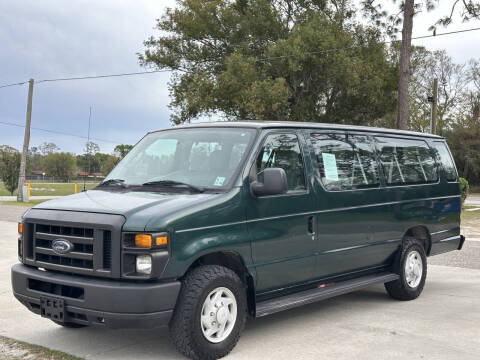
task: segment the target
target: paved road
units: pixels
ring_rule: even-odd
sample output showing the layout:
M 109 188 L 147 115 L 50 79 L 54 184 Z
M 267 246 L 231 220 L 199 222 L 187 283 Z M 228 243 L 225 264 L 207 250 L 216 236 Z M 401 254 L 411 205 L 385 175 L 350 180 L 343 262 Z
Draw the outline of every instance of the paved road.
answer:
M 465 205 L 470 206 L 476 206 L 480 207 L 480 196 L 479 194 L 475 194 L 473 195 L 469 195 L 466 200 L 465 203 Z
M 3 221 L 16 222 L 20 221 L 22 215 L 27 209 L 28 211 L 28 207 L 24 206 L 4 205 L 0 205 L 0 221 Z
M 414 302 L 397 302 L 387 297 L 382 286 L 376 286 L 354 293 L 260 319 L 249 321 L 241 340 L 228 359 L 326 359 L 406 359 L 448 359 L 477 360 L 480 349 L 479 325 L 480 317 L 480 270 L 431 265 L 429 269 L 427 285 L 421 297 Z M 181 359 L 169 342 L 166 328 L 153 331 L 109 330 L 95 328 L 65 329 L 32 314 L 16 301 L 11 293 L 9 268 L 16 260 L 16 223 L 0 221 L 0 246 L 3 255 L 0 259 L 0 334 L 66 352 L 89 359 Z

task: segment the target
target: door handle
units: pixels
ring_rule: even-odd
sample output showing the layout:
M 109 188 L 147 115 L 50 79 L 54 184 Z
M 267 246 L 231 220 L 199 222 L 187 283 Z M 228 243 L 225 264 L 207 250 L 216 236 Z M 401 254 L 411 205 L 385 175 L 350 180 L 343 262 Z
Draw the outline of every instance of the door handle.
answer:
M 312 240 L 314 240 L 315 230 L 315 217 L 313 216 L 309 216 L 308 219 L 308 226 L 307 224 L 308 232 L 311 236 L 312 234 Z

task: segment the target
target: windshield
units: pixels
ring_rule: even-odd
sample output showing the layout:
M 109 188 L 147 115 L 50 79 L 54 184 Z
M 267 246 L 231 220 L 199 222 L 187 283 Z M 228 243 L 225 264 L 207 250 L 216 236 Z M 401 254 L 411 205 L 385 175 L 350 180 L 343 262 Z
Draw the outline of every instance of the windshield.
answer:
M 187 184 L 193 187 L 212 188 L 223 188 L 229 186 L 254 135 L 254 129 L 230 128 L 213 128 L 202 128 L 180 129 L 150 133 L 141 140 L 110 173 L 105 180 L 103 184 L 142 185 L 158 185 Z

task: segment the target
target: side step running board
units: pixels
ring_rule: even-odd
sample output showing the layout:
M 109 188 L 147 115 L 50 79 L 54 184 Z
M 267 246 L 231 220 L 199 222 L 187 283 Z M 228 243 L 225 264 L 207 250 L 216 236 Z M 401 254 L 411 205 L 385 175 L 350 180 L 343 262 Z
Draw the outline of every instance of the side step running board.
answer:
M 336 296 L 352 292 L 374 284 L 385 283 L 399 279 L 399 275 L 392 273 L 382 273 L 378 274 L 365 276 L 332 284 L 332 285 L 321 288 L 315 288 L 284 296 L 264 301 L 257 303 L 256 310 L 256 317 L 261 317 L 307 304 L 330 298 Z

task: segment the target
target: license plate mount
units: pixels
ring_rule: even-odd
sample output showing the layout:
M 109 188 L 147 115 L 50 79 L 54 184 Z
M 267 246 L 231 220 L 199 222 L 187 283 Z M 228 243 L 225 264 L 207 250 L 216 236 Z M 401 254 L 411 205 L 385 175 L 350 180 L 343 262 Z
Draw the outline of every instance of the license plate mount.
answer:
M 46 297 L 42 296 L 40 299 L 40 304 L 41 316 L 50 319 L 54 321 L 63 323 L 65 321 L 64 316 L 64 300 L 59 298 L 50 297 Z

